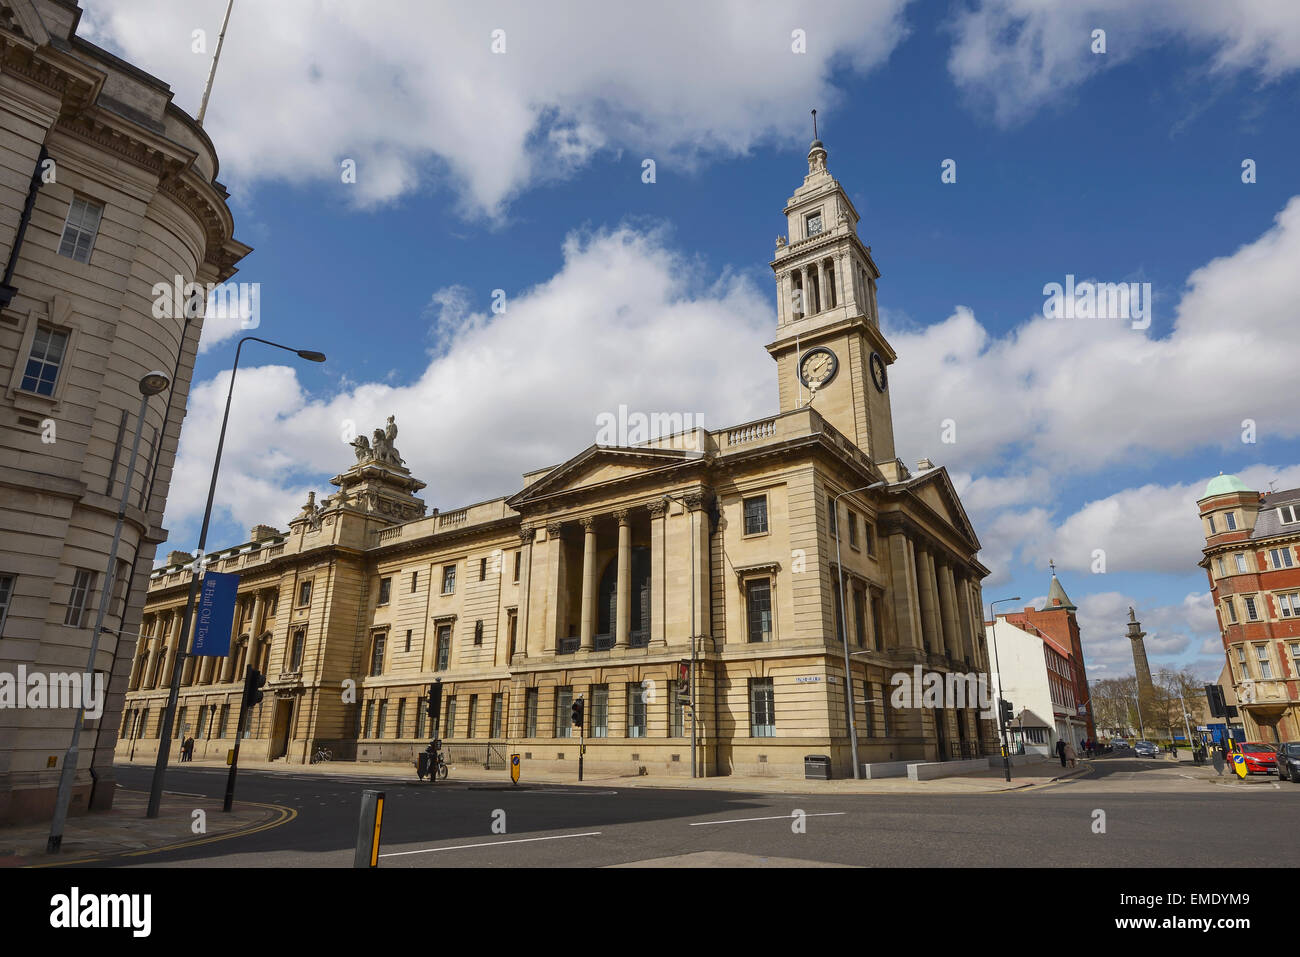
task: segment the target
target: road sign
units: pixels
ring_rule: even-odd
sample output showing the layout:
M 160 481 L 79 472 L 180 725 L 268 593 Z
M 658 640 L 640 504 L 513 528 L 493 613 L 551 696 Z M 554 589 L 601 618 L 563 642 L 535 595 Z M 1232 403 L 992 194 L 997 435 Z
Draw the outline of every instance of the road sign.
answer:
M 1238 776 L 1243 779 L 1247 778 L 1248 771 L 1244 755 L 1235 752 L 1232 757 L 1234 768 Z
M 195 629 L 191 655 L 223 657 L 229 655 L 233 620 L 237 589 L 240 575 L 235 574 L 210 572 L 203 579 L 198 607 L 195 614 Z
M 517 784 L 519 780 L 521 768 L 520 763 L 520 756 L 517 752 L 511 755 L 511 764 L 510 771 L 512 783 Z

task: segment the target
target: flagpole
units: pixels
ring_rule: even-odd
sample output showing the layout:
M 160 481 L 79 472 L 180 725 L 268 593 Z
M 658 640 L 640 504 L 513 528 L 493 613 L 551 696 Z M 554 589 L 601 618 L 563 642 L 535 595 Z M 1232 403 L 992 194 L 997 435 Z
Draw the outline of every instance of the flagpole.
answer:
M 208 79 L 204 90 L 200 108 L 196 118 L 198 125 L 202 127 L 218 63 L 234 0 L 229 0 L 221 28 Z

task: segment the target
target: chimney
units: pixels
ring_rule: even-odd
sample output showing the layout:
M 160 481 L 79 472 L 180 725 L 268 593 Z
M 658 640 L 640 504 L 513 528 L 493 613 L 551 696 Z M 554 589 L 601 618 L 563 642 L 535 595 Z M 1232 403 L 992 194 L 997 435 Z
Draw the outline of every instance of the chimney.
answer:
M 167 566 L 178 565 L 187 565 L 193 563 L 193 554 L 183 551 L 172 551 L 168 553 Z
M 280 537 L 283 533 L 269 525 L 260 524 L 252 527 L 248 536 L 252 542 L 261 542 L 271 538 L 275 538 Z
M 935 467 L 934 463 L 928 458 L 921 458 L 917 463 L 917 471 L 925 471 L 934 469 Z

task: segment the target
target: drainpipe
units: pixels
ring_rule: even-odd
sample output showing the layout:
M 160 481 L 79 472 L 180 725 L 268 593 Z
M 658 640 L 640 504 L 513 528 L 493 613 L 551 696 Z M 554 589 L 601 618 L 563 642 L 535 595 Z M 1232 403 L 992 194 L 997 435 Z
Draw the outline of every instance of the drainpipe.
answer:
M 12 285 L 13 275 L 38 192 L 42 183 L 42 168 L 49 155 L 46 147 L 42 145 L 30 183 L 27 196 L 3 278 L 0 282 L 0 307 L 8 307 L 18 290 Z

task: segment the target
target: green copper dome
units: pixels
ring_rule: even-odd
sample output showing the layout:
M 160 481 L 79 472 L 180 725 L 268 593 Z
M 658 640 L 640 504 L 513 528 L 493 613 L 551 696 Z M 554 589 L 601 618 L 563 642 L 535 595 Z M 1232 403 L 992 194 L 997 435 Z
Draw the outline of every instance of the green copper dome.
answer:
M 1252 490 L 1234 475 L 1225 475 L 1221 474 L 1211 479 L 1202 498 L 1207 498 L 1220 495 Z

